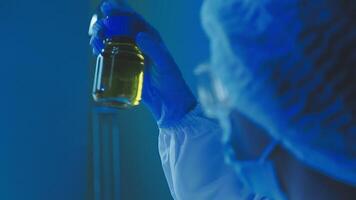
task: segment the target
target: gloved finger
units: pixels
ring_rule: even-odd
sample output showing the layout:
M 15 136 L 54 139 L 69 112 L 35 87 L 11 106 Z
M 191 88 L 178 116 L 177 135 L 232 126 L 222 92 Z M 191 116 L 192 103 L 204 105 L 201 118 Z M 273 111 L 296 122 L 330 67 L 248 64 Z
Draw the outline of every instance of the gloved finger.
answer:
M 147 26 L 146 23 L 135 15 L 123 15 L 119 16 L 114 16 L 96 21 L 91 27 L 89 31 L 92 37 L 90 43 L 93 48 L 94 55 L 97 55 L 104 47 L 103 41 L 108 38 L 112 38 L 116 36 L 124 36 L 135 37 L 136 33 L 142 30 L 147 30 L 145 27 Z
M 94 55 L 98 55 L 102 50 L 104 48 L 104 44 L 103 42 L 105 38 L 106 27 L 105 26 L 103 23 L 103 21 L 99 20 L 101 21 L 97 21 L 92 27 L 92 31 L 91 29 L 90 31 L 92 34 L 90 42 L 91 47 L 92 45 Z
M 143 53 L 144 54 L 150 58 L 155 65 L 156 69 L 158 73 L 163 73 L 169 71 L 176 70 L 177 66 L 173 58 L 166 47 L 160 39 L 152 35 L 144 32 L 140 32 L 136 37 L 136 44 Z
M 90 44 L 92 47 L 93 53 L 96 57 L 98 55 L 102 52 L 102 48 L 103 50 L 105 46 L 103 40 L 101 40 L 95 37 L 92 37 L 91 42 L 90 40 Z
M 114 0 L 104 0 L 101 4 L 100 9 L 101 13 L 106 17 L 107 16 L 112 16 L 119 15 L 123 13 L 135 13 L 135 12 L 128 4 L 126 0 L 120 0 L 122 1 Z
M 118 2 L 114 0 L 107 0 L 102 3 L 101 7 L 101 11 L 104 15 L 105 17 L 110 16 L 108 17 L 121 16 L 129 16 L 127 20 L 131 20 L 135 21 L 135 29 L 140 30 L 137 32 L 144 32 L 149 33 L 152 35 L 156 35 L 154 36 L 159 37 L 159 35 L 157 31 L 149 24 L 146 21 L 142 16 L 136 13 L 136 11 L 131 8 L 126 2 L 127 1 L 120 1 Z M 110 25 L 108 23 L 108 26 L 113 27 L 120 27 L 120 25 L 124 24 L 122 22 L 119 24 L 114 23 L 119 21 L 113 20 Z
M 122 15 L 130 16 L 129 18 L 136 22 L 136 29 L 140 29 L 139 32 L 143 31 L 148 32 L 153 34 L 157 34 L 154 28 L 151 27 L 144 19 L 141 15 L 137 14 L 135 10 L 128 5 L 127 0 L 105 0 L 101 3 L 100 10 L 102 15 L 105 15 L 100 17 L 101 18 L 117 16 L 124 16 Z
M 92 46 L 94 54 L 98 55 L 104 47 L 104 40 L 109 38 L 113 38 L 119 36 L 132 37 L 133 39 L 138 31 L 139 30 L 135 30 L 142 27 L 141 22 L 136 19 L 136 18 L 129 16 L 115 16 L 102 20 L 97 21 L 93 26 L 93 27 L 89 32 L 93 35 L 91 36 L 90 45 Z

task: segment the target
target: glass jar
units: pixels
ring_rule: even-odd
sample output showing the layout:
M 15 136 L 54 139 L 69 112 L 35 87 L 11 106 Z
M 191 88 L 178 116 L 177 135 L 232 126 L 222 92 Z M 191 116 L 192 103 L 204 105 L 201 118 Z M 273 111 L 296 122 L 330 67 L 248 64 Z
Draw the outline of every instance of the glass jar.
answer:
M 107 39 L 104 41 L 105 47 L 99 55 L 98 54 L 95 74 L 93 92 L 93 99 L 99 104 L 103 106 L 119 108 L 129 108 L 138 105 L 141 100 L 143 83 L 144 69 L 144 57 L 142 53 L 131 38 L 125 37 L 116 37 L 118 38 Z

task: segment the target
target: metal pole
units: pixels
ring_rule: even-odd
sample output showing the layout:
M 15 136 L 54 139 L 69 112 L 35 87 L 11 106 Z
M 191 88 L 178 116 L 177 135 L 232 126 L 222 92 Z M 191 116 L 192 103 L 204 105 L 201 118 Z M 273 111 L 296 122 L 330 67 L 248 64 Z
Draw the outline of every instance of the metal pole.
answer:
M 119 180 L 119 170 L 120 166 L 119 159 L 119 134 L 118 127 L 115 123 L 117 119 L 117 113 L 113 110 L 100 108 L 96 108 L 93 117 L 93 140 L 92 144 L 93 162 L 93 177 L 92 175 L 93 183 L 93 187 L 94 191 L 92 194 L 94 195 L 93 200 L 119 200 L 119 187 L 120 189 Z

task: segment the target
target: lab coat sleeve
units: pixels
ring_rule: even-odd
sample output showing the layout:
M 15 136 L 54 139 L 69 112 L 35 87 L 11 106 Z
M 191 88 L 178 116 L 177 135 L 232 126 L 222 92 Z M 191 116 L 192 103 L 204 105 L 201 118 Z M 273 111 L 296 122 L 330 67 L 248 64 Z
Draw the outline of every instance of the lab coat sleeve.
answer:
M 185 116 L 185 118 L 175 124 L 168 127 L 161 127 L 159 137 L 159 150 L 164 172 L 172 195 L 175 200 L 224 200 L 255 199 L 252 195 L 247 192 L 243 187 L 232 167 L 224 162 L 224 149 L 221 140 L 222 131 L 217 122 L 205 117 L 199 104 L 194 110 Z

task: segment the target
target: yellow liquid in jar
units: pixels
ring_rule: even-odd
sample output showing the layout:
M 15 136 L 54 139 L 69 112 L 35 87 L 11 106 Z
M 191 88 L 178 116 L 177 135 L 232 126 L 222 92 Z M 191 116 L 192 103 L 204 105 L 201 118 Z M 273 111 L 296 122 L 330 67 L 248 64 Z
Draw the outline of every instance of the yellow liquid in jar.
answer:
M 98 56 L 96 72 L 94 83 L 93 96 L 95 101 L 101 105 L 104 106 L 119 108 L 127 108 L 139 105 L 141 100 L 143 83 L 144 69 L 144 57 L 136 45 L 132 41 L 122 40 L 110 41 L 105 41 L 106 46 L 101 55 Z

